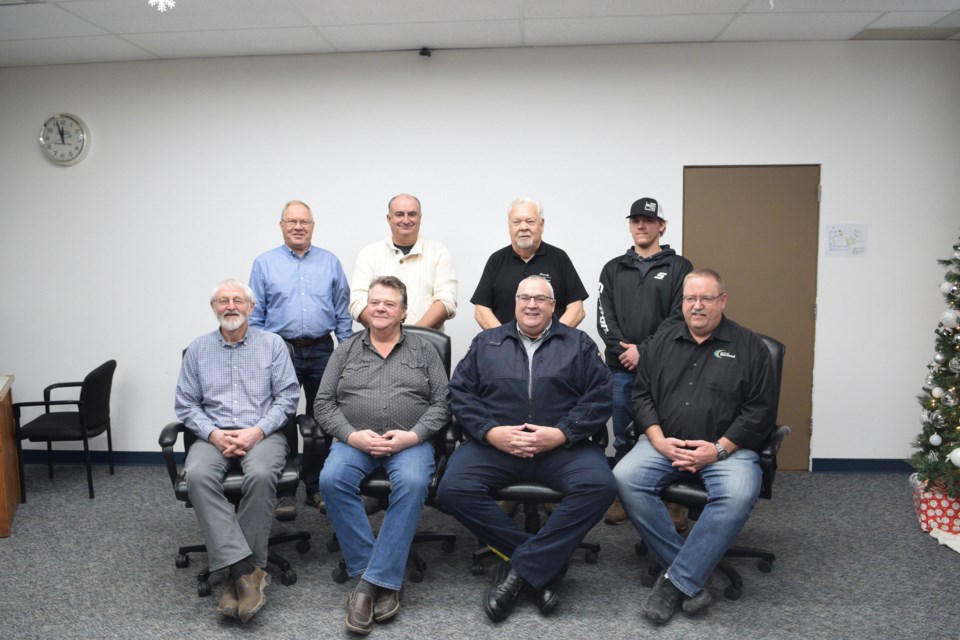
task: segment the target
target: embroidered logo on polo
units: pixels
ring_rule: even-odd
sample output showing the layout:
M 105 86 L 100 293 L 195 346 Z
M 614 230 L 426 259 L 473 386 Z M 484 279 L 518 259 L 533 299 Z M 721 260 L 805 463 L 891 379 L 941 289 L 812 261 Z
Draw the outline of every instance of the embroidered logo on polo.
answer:
M 713 352 L 714 357 L 720 359 L 728 358 L 731 359 L 735 359 L 736 355 L 721 349 Z
M 536 274 L 543 278 L 549 282 L 553 281 L 552 280 L 551 275 L 547 273 L 538 273 L 540 274 Z
M 654 277 L 654 279 L 658 280 L 662 280 L 668 275 L 667 272 L 658 272 Z

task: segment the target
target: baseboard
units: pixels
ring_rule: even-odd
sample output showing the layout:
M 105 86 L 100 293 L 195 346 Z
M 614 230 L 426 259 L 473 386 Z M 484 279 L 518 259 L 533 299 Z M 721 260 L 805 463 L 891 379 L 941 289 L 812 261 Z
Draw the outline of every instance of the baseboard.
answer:
M 163 465 L 164 462 L 161 451 L 149 452 L 114 451 L 113 456 L 114 465 Z M 85 464 L 84 452 L 80 450 L 54 450 L 52 454 L 53 464 Z M 23 449 L 24 464 L 47 464 L 47 451 L 42 449 Z M 109 464 L 107 451 L 91 451 L 91 459 L 93 464 Z M 176 452 L 175 455 L 178 466 L 182 464 L 184 457 L 184 452 Z
M 862 459 L 826 458 L 813 458 L 811 468 L 812 472 L 846 473 L 911 473 L 915 470 L 906 460 L 898 459 Z

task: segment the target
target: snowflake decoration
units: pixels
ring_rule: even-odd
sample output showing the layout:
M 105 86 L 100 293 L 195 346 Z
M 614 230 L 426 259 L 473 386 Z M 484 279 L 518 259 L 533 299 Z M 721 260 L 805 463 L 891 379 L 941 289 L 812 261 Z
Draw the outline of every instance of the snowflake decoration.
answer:
M 164 12 L 175 7 L 177 1 L 173 0 L 149 0 L 148 4 L 151 6 L 155 6 L 160 12 Z

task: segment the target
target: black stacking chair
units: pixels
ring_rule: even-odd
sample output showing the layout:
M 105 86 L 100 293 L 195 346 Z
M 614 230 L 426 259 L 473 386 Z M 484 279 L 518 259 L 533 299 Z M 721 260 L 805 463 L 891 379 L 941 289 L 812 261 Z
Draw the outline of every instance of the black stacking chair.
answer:
M 22 440 L 47 443 L 48 477 L 53 479 L 52 443 L 56 441 L 83 441 L 89 497 L 94 499 L 89 439 L 107 433 L 109 475 L 114 475 L 110 413 L 110 401 L 113 377 L 117 364 L 115 360 L 109 360 L 89 373 L 82 382 L 69 382 L 52 384 L 44 388 L 44 401 L 13 403 L 21 492 L 20 503 L 26 503 L 24 479 Z M 80 387 L 79 400 L 51 400 L 51 390 L 68 387 Z M 43 406 L 46 411 L 35 419 L 21 426 L 20 421 L 22 407 Z M 51 411 L 51 406 L 76 405 L 77 411 Z
M 497 502 L 507 501 L 516 503 L 522 506 L 524 517 L 524 531 L 533 534 L 541 529 L 540 506 L 549 503 L 560 503 L 564 496 L 562 492 L 553 489 L 544 483 L 537 481 L 522 481 L 504 487 L 494 492 L 493 497 Z M 481 575 L 484 571 L 483 561 L 496 555 L 481 539 L 479 548 L 474 550 L 472 560 L 472 575 Z M 585 550 L 585 561 L 590 564 L 597 563 L 601 545 L 583 540 L 577 547 Z M 590 439 L 602 449 L 606 448 L 608 441 L 606 425 Z
M 428 490 L 426 505 L 436 507 L 436 488 L 448 460 L 460 438 L 459 426 L 452 416 L 448 424 L 434 435 L 433 440 L 435 452 L 435 471 Z M 451 340 L 446 334 L 429 328 L 403 325 L 403 331 L 417 335 L 428 341 L 437 349 L 446 372 L 449 378 L 451 365 Z M 386 472 L 380 469 L 363 480 L 360 486 L 360 495 L 378 499 L 382 510 L 389 503 L 390 483 Z M 333 439 L 326 435 L 312 418 L 306 417 L 300 428 L 305 446 L 319 446 L 325 458 Z M 456 534 L 443 532 L 418 531 L 413 540 L 414 544 L 425 542 L 440 542 L 443 550 L 448 553 L 455 550 Z M 408 576 L 412 582 L 421 582 L 427 567 L 426 563 L 415 549 L 411 548 L 408 560 L 409 565 Z M 345 564 L 342 559 L 331 575 L 336 583 L 342 583 L 348 579 Z M 327 543 L 327 550 L 332 553 L 340 549 L 335 533 Z
M 179 435 L 183 434 L 184 448 L 188 454 L 191 445 L 197 440 L 197 436 L 181 422 L 173 422 L 163 427 L 159 439 L 164 461 L 177 499 L 191 508 L 183 467 L 178 470 L 174 448 Z M 268 555 L 268 562 L 279 569 L 281 582 L 285 585 L 295 584 L 297 575 L 286 559 L 272 550 L 272 546 L 295 541 L 297 551 L 302 554 L 310 549 L 310 533 L 302 530 L 276 533 L 270 536 L 268 544 L 271 549 Z M 290 418 L 282 429 L 288 442 L 289 452 L 277 486 L 278 495 L 284 490 L 295 491 L 299 482 L 299 457 L 298 424 L 302 416 Z M 239 464 L 229 468 L 223 483 L 225 497 L 237 508 L 242 497 L 243 471 Z M 177 568 L 187 568 L 190 562 L 189 553 L 206 552 L 205 544 L 180 546 L 176 560 Z M 204 567 L 198 574 L 198 595 L 202 597 L 210 595 L 212 589 L 209 583 L 210 567 Z
M 763 572 L 772 572 L 775 553 L 762 549 L 750 547 L 730 546 L 717 568 L 730 580 L 724 595 L 731 600 L 739 599 L 742 591 L 743 580 L 739 572 L 727 559 L 750 558 L 758 560 L 758 569 Z M 664 488 L 660 494 L 664 501 L 679 504 L 688 508 L 690 519 L 697 520 L 707 503 L 707 494 L 703 484 L 694 478 L 679 480 Z M 777 425 L 760 451 L 760 460 L 762 476 L 759 498 L 771 499 L 773 485 L 777 469 L 777 456 L 784 439 L 790 432 L 789 426 Z M 773 373 L 775 377 L 775 399 L 779 400 L 785 346 L 774 338 L 759 335 L 770 352 Z M 654 565 L 641 581 L 644 586 L 651 587 L 662 568 Z M 640 437 L 634 425 L 630 425 L 627 430 L 627 441 L 634 445 Z M 646 547 L 642 541 L 636 544 L 636 553 L 642 556 L 646 554 Z

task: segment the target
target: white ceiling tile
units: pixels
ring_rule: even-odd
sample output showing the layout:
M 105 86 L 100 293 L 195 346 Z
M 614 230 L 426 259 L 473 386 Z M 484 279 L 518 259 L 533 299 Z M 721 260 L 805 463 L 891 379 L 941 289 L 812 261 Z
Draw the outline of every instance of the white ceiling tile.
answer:
M 517 47 L 523 45 L 522 33 L 519 21 L 480 21 L 474 22 L 348 26 L 323 27 L 319 29 L 322 35 L 335 46 L 338 51 L 374 51 L 418 49 L 425 46 L 434 49 L 501 47 Z
M 567 19 L 538 19 L 525 21 L 525 43 L 530 46 L 644 43 L 673 42 L 706 42 L 714 40 L 729 22 L 729 17 L 721 15 L 698 15 L 685 17 L 671 16 L 624 17 Z
M 610 0 L 602 2 L 595 0 L 528 0 L 524 5 L 524 17 L 529 18 L 556 18 L 672 15 L 735 13 L 742 7 L 744 0 Z
M 77 38 L 63 38 L 36 40 L 0 41 L 0 67 L 27 66 L 100 62 L 111 62 L 145 60 L 152 60 L 156 57 L 117 37 L 108 35 Z
M 952 12 L 942 11 L 935 11 L 913 12 L 899 11 L 886 13 L 868 26 L 872 29 L 885 28 L 901 28 L 924 27 L 930 26 L 935 22 L 950 15 Z
M 858 12 L 919 11 L 949 11 L 960 10 L 960 0 L 802 0 L 752 0 L 742 11 L 750 12 L 770 13 L 773 5 L 772 13 L 795 13 L 808 12 L 812 13 L 835 12 Z
M 56 6 L 43 4 L 31 4 L 27 5 L 9 5 L 0 7 L 0 40 L 67 37 L 73 36 L 102 35 L 104 31 Z
M 314 24 L 320 26 L 332 26 L 444 22 L 515 19 L 521 18 L 521 0 L 408 0 L 396 1 L 370 0 L 288 0 Z
M 960 27 L 960 11 L 957 11 L 950 14 L 946 17 L 938 21 L 932 26 L 938 28 Z
M 720 41 L 753 41 L 844 40 L 859 32 L 879 17 L 879 13 L 811 13 L 807 14 L 742 14 L 737 16 L 718 39 Z
M 79 0 L 62 4 L 65 8 L 113 33 L 140 33 L 286 27 L 309 26 L 308 22 L 294 7 L 284 0 L 179 0 L 173 10 L 160 12 L 148 5 L 147 0 Z
M 334 51 L 333 47 L 321 37 L 314 27 L 299 27 L 295 28 L 190 32 L 155 34 L 137 34 L 125 36 L 131 42 L 163 58 L 188 58 L 290 54 L 329 53 Z

